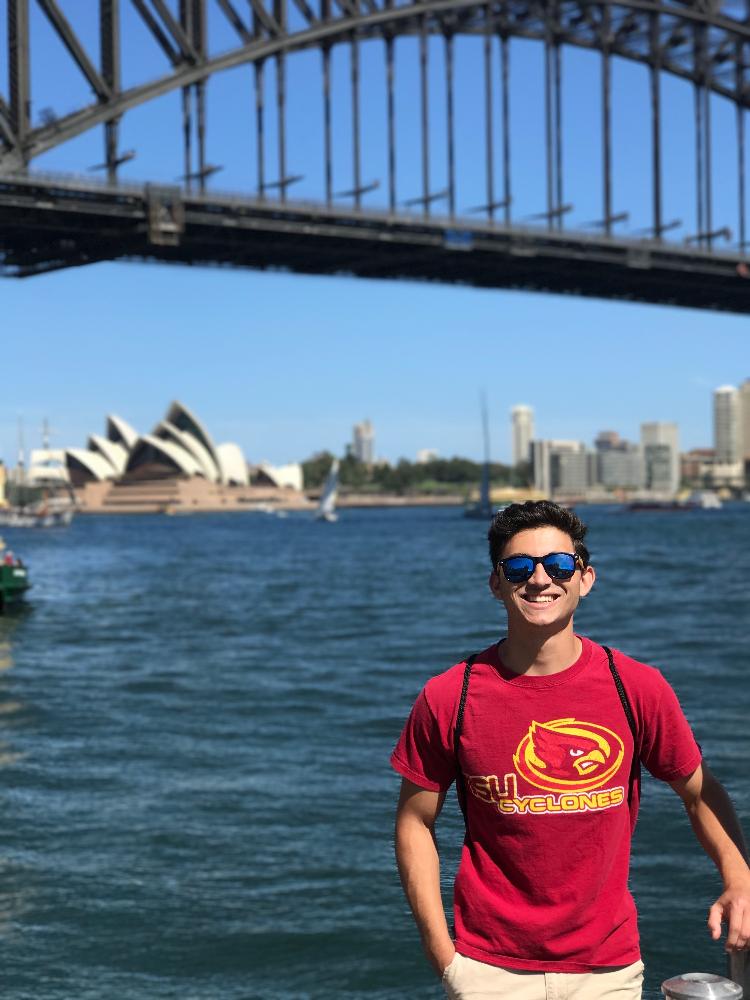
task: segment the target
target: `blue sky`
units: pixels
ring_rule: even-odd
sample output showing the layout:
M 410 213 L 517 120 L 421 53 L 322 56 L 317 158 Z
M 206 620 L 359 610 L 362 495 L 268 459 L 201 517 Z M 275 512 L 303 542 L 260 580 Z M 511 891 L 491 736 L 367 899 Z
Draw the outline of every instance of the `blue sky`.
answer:
M 604 427 L 636 439 L 641 420 L 677 420 L 683 448 L 711 444 L 711 389 L 749 377 L 748 318 L 657 307 L 403 282 L 396 283 L 134 264 L 100 264 L 28 280 L 1 282 L 4 387 L 0 418 L 0 456 L 14 462 L 18 417 L 23 415 L 28 445 L 38 444 L 42 418 L 50 419 L 56 445 L 82 446 L 88 433 L 101 432 L 106 412 L 117 412 L 144 433 L 158 421 L 173 397 L 197 411 L 218 440 L 237 440 L 250 459 L 280 462 L 304 458 L 319 449 L 341 452 L 355 422 L 369 416 L 376 428 L 376 452 L 392 460 L 425 447 L 478 457 L 481 450 L 478 395 L 484 389 L 489 399 L 493 457 L 509 460 L 509 409 L 520 401 L 535 407 L 538 436 L 591 439 Z M 565 201 L 573 201 L 572 226 L 600 216 L 597 55 L 564 50 Z M 614 68 L 615 210 L 630 210 L 632 230 L 649 222 L 647 79 L 643 68 L 617 63 Z M 528 41 L 511 43 L 514 133 L 514 213 L 520 218 L 544 208 L 541 47 Z M 251 191 L 254 184 L 252 77 L 246 67 L 210 81 L 208 161 L 225 167 L 211 182 L 215 190 Z M 306 52 L 289 59 L 289 172 L 306 175 L 293 196 L 319 198 L 322 173 L 318 56 Z M 123 170 L 123 180 L 174 180 L 182 171 L 177 95 L 172 94 L 125 117 L 120 148 L 136 148 L 139 156 Z M 480 45 L 468 39 L 456 47 L 459 209 L 482 202 L 484 181 Z M 665 80 L 665 216 L 683 219 L 682 235 L 693 230 L 691 90 L 679 81 Z M 87 88 L 33 7 L 33 118 L 48 106 L 61 115 L 87 100 Z M 367 204 L 382 205 L 385 185 L 382 45 L 362 46 L 363 179 L 382 182 Z M 404 40 L 397 52 L 400 200 L 419 193 L 418 94 L 414 43 Z M 715 221 L 736 228 L 733 109 L 714 99 Z M 430 46 L 433 190 L 445 185 L 441 41 Z M 102 159 L 102 134 L 94 132 L 42 156 L 35 169 L 82 172 Z M 130 84 L 164 71 L 159 55 L 130 14 L 126 12 L 125 77 Z M 351 182 L 348 96 L 341 89 L 334 103 L 335 189 L 348 188 Z M 82 5 L 62 5 L 96 54 L 96 23 Z M 267 177 L 276 177 L 273 113 L 268 114 Z M 348 48 L 334 54 L 334 81 L 348 81 Z M 214 51 L 233 44 L 219 21 L 212 20 Z M 269 106 L 273 106 L 272 69 L 268 66 Z

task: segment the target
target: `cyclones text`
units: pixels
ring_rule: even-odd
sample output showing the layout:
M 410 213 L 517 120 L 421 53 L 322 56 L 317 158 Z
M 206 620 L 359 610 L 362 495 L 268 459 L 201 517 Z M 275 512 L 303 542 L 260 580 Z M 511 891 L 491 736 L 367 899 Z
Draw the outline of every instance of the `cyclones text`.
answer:
M 597 811 L 618 806 L 624 802 L 626 790 L 621 786 L 589 792 L 579 792 L 573 791 L 553 794 L 518 796 L 516 775 L 511 773 L 504 776 L 504 785 L 502 789 L 497 775 L 486 775 L 466 776 L 467 785 L 472 794 L 482 801 L 495 805 L 498 811 L 504 814 L 541 814 Z

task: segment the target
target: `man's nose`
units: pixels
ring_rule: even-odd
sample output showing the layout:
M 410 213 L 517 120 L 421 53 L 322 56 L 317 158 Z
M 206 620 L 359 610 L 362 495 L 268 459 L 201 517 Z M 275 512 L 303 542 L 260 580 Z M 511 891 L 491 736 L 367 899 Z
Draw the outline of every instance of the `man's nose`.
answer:
M 538 586 L 543 586 L 551 582 L 552 579 L 541 562 L 537 562 L 530 578 L 529 577 L 531 583 Z

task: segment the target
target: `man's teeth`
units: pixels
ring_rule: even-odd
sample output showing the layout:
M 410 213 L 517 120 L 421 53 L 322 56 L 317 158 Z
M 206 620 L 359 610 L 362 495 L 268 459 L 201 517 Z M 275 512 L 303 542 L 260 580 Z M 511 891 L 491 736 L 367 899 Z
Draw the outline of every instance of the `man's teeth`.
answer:
M 525 599 L 533 603 L 550 603 L 554 601 L 556 597 L 552 595 L 530 595 L 525 595 Z

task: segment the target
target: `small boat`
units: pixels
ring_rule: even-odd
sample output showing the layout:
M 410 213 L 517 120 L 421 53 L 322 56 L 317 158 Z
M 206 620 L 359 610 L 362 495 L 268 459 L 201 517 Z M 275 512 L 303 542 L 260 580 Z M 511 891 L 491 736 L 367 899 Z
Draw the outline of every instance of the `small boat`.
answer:
M 22 599 L 25 593 L 30 587 L 27 570 L 20 558 L 16 557 L 10 550 L 6 549 L 4 542 L 0 538 L 0 613 L 8 606 Z
M 325 521 L 329 523 L 334 523 L 339 519 L 335 509 L 338 494 L 339 476 L 339 461 L 336 457 L 332 463 L 321 495 L 319 505 L 315 514 L 316 519 Z
M 51 507 L 45 503 L 37 505 L 0 509 L 0 527 L 29 528 L 41 528 L 64 527 L 71 523 L 74 513 L 74 506 L 69 506 L 62 508 Z
M 710 490 L 699 490 L 690 494 L 688 498 L 688 502 L 693 503 L 701 509 L 707 510 L 712 509 L 720 509 L 724 506 L 718 494 Z
M 668 512 L 692 510 L 696 509 L 699 505 L 693 502 L 673 500 L 637 500 L 628 504 L 626 508 L 629 511 L 649 511 Z

